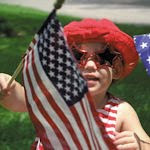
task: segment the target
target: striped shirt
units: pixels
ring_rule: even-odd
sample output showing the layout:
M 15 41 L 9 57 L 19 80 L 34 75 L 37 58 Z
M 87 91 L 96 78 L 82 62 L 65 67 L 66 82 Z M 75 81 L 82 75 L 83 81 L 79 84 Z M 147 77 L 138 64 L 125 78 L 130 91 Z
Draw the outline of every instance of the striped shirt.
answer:
M 116 120 L 118 108 L 118 106 L 120 102 L 120 100 L 119 99 L 112 96 L 111 96 L 109 100 L 108 99 L 106 106 L 105 104 L 104 108 L 100 109 L 97 110 L 99 114 L 99 117 L 102 122 L 102 129 L 103 133 L 106 138 L 110 138 L 110 140 L 113 140 L 114 139 L 114 135 L 116 124 Z
M 120 99 L 116 98 L 111 95 L 110 96 L 109 100 L 108 100 L 106 105 L 101 109 L 97 109 L 99 115 L 99 119 L 100 119 L 102 123 L 101 125 L 102 129 L 102 133 L 105 138 L 109 139 L 109 141 L 112 141 L 114 138 L 114 133 L 116 130 L 115 131 L 116 124 L 116 120 L 118 108 L 119 102 L 120 104 Z M 42 143 L 41 143 L 39 138 L 36 138 L 35 142 L 32 146 L 31 150 L 44 150 L 43 145 L 42 147 Z M 115 150 L 115 147 L 113 145 L 109 145 L 110 143 L 108 145 L 111 149 Z

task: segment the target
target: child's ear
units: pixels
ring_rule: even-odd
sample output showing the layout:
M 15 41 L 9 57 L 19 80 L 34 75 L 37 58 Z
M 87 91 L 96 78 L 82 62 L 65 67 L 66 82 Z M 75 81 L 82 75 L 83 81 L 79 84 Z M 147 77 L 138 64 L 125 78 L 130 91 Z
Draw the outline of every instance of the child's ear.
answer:
M 122 76 L 123 70 L 123 65 L 122 58 L 118 56 L 119 57 L 114 58 L 113 62 L 112 63 L 113 68 L 112 69 L 112 75 L 113 79 L 118 79 Z

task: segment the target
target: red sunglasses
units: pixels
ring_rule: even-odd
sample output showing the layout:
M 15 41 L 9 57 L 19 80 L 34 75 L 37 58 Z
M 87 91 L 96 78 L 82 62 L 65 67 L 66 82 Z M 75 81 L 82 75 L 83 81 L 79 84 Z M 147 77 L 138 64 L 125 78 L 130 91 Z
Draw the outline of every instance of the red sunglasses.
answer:
M 95 62 L 95 63 L 98 68 L 103 66 L 107 66 L 112 67 L 113 65 L 114 60 L 118 58 L 119 57 L 122 61 L 121 54 L 118 52 L 111 49 L 113 48 L 110 48 L 108 44 L 102 47 L 98 50 L 97 49 L 95 50 L 93 49 L 89 52 L 87 52 L 87 51 L 80 48 L 81 47 L 74 44 L 71 48 L 72 51 L 74 56 L 77 61 L 78 64 L 80 68 L 82 68 L 86 65 L 87 61 L 91 60 Z

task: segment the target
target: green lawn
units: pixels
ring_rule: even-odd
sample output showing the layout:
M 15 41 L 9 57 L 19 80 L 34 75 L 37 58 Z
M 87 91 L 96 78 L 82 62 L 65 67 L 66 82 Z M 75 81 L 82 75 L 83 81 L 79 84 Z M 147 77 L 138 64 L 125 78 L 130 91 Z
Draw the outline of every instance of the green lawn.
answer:
M 16 68 L 36 31 L 37 31 L 44 20 L 47 17 L 48 13 L 26 8 L 16 6 L 12 6 L 4 5 L 0 4 L 0 65 L 0 72 L 4 72 L 7 73 L 12 74 L 15 69 Z M 143 127 L 150 136 L 150 130 L 149 126 L 150 118 L 150 93 L 149 95 L 150 88 L 149 83 L 150 85 L 150 77 L 148 77 L 143 66 L 143 65 L 140 61 L 135 71 L 128 77 L 124 80 L 119 82 L 111 87 L 110 91 L 118 96 L 130 102 L 133 106 L 137 112 L 142 123 Z M 1 121 L 0 122 L 0 150 L 28 150 L 33 140 L 35 135 L 34 130 L 27 113 L 13 113 L 0 107 L 0 117 Z M 141 26 L 143 25 L 138 26 L 130 24 L 118 24 L 119 27 L 124 31 L 128 33 L 132 36 L 133 35 L 141 34 L 150 32 L 150 26 Z M 80 18 L 73 17 L 69 16 L 59 16 L 59 18 L 63 25 L 64 25 L 73 20 L 80 20 Z M 21 83 L 21 75 L 16 79 Z

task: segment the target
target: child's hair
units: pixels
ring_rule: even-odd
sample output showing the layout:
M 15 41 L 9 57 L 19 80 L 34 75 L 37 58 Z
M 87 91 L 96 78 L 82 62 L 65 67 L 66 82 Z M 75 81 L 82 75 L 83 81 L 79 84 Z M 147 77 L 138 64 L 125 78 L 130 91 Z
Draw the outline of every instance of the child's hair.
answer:
M 107 19 L 96 20 L 94 19 L 83 19 L 83 20 L 76 22 L 78 21 L 74 21 L 65 26 L 64 29 L 65 35 L 66 35 L 69 46 L 75 43 L 77 44 L 79 43 L 92 42 L 96 42 L 105 43 L 120 53 L 122 57 L 123 61 L 123 72 L 121 77 L 119 78 L 123 78 L 130 74 L 133 69 L 134 69 L 138 62 L 138 54 L 135 48 L 134 42 L 132 38 L 127 34 L 120 30 L 114 23 Z

